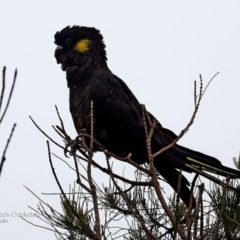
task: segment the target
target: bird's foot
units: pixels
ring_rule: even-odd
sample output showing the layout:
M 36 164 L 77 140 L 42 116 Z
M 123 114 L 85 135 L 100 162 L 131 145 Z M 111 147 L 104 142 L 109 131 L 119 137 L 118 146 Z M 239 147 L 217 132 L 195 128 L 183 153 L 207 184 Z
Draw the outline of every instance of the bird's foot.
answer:
M 64 154 L 66 157 L 70 157 L 66 154 L 68 153 L 72 154 L 70 155 L 74 154 L 79 147 L 80 145 L 81 147 L 81 142 L 79 136 L 79 134 L 74 140 L 70 140 L 69 143 L 68 141 L 64 149 Z M 70 150 L 67 149 L 70 148 Z

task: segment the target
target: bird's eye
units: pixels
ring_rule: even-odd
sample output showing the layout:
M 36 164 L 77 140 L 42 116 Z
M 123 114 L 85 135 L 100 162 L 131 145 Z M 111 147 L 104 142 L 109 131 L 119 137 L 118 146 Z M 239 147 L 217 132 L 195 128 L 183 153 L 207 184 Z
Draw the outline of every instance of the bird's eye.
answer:
M 65 42 L 66 45 L 70 45 L 72 43 L 72 39 L 71 38 L 67 38 Z

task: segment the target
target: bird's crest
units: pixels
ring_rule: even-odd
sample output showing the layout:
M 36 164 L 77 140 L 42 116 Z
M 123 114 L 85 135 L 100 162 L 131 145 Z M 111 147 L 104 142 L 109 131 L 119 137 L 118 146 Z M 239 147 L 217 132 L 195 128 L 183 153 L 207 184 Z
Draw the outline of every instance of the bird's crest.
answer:
M 71 27 L 69 26 L 68 26 L 63 29 L 55 34 L 55 41 L 54 43 L 60 46 L 65 47 L 74 47 L 75 50 L 81 53 L 87 52 L 91 47 L 92 45 L 93 44 L 104 51 L 105 51 L 105 45 L 103 42 L 103 38 L 99 30 L 93 28 L 81 26 L 77 26 L 75 25 Z

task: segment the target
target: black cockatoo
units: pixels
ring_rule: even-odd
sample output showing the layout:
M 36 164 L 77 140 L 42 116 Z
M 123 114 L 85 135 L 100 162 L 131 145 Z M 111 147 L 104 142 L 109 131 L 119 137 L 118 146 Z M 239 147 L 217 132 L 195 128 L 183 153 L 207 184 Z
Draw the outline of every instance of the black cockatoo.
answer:
M 146 140 L 142 112 L 142 106 L 126 84 L 118 77 L 112 73 L 108 67 L 105 46 L 101 32 L 95 28 L 75 26 L 68 26 L 55 34 L 55 43 L 57 47 L 55 51 L 55 57 L 58 63 L 62 65 L 62 70 L 66 71 L 67 82 L 70 92 L 70 109 L 75 127 L 78 133 L 84 128 L 90 134 L 90 102 L 93 101 L 94 127 L 94 138 L 99 142 L 104 145 L 106 149 L 121 157 L 125 157 L 128 153 L 132 153 L 131 159 L 137 163 L 142 164 L 148 161 L 148 157 L 146 145 Z M 177 185 L 179 173 L 178 168 L 188 172 L 197 172 L 210 179 L 221 184 L 221 182 L 205 171 L 209 171 L 224 176 L 229 176 L 232 178 L 240 178 L 240 172 L 236 170 L 223 166 L 220 161 L 212 157 L 176 144 L 176 145 L 161 154 L 154 159 L 154 165 L 157 170 L 172 188 L 177 192 Z M 151 143 L 152 152 L 155 152 L 171 143 L 176 136 L 170 130 L 163 128 L 159 125 L 154 131 Z M 180 197 L 188 207 L 190 199 L 189 181 L 182 175 Z M 196 202 L 193 198 L 193 208 Z

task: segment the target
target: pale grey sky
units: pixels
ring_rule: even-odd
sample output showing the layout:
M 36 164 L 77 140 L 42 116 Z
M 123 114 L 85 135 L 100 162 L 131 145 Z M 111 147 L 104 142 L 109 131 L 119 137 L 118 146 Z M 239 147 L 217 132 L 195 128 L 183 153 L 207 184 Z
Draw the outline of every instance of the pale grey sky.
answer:
M 179 143 L 219 158 L 224 164 L 233 167 L 232 157 L 237 156 L 240 149 L 239 107 L 240 103 L 239 91 L 240 87 L 240 1 L 150 1 L 75 1 L 40 1 L 3 1 L 0 11 L 1 31 L 0 50 L 0 67 L 7 66 L 7 84 L 9 88 L 15 67 L 19 72 L 15 90 L 9 110 L 0 130 L 1 134 L 0 150 L 4 146 L 13 122 L 18 123 L 17 128 L 7 153 L 7 159 L 0 181 L 0 213 L 15 213 L 30 212 L 27 206 L 37 207 L 38 200 L 22 186 L 27 186 L 46 201 L 59 207 L 58 197 L 41 196 L 41 192 L 59 192 L 49 166 L 45 137 L 33 126 L 28 117 L 30 114 L 44 130 L 58 139 L 51 126 L 59 123 L 53 106 L 57 104 L 68 130 L 72 137 L 76 135 L 68 108 L 68 90 L 66 85 L 65 74 L 56 63 L 53 55 L 55 47 L 53 37 L 55 32 L 68 25 L 79 25 L 95 27 L 101 30 L 106 43 L 110 69 L 127 83 L 136 96 L 158 119 L 163 125 L 178 133 L 189 122 L 193 109 L 193 81 L 199 79 L 198 74 L 202 74 L 205 85 L 216 72 L 221 72 L 212 83 L 205 95 L 195 122 L 188 133 Z M 53 233 L 36 228 L 24 222 L 18 217 L 8 217 L 8 223 L 0 223 L 1 239 L 54 239 Z M 75 175 L 66 169 L 65 165 L 54 158 L 57 171 L 66 190 L 75 179 Z M 62 156 L 61 151 L 53 147 L 52 151 Z

